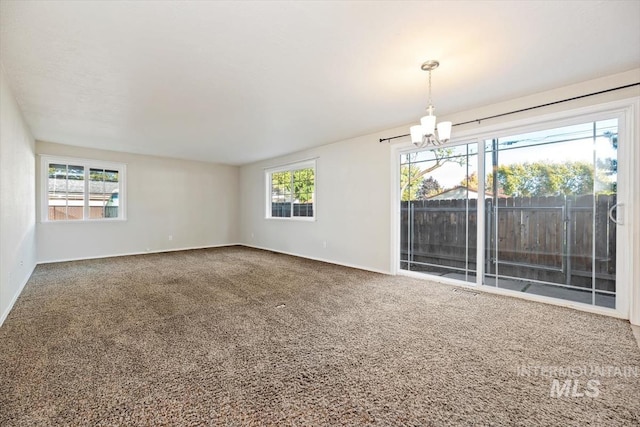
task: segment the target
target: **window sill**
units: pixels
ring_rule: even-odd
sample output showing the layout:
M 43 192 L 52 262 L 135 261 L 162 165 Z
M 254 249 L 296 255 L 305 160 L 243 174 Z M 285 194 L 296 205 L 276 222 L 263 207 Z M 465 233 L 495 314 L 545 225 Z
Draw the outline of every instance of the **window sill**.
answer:
M 311 222 L 315 222 L 316 221 L 316 217 L 265 217 L 265 220 L 287 221 Z
M 57 223 L 66 224 L 77 224 L 98 223 L 121 222 L 126 222 L 128 218 L 118 218 L 106 219 L 102 219 L 80 220 L 41 220 L 40 223 L 43 224 L 59 224 Z

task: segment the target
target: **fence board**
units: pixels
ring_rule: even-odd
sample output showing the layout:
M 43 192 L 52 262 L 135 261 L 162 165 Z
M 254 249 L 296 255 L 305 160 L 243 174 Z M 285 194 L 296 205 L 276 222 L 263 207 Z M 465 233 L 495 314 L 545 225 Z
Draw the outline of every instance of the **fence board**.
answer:
M 487 274 L 495 273 L 496 259 L 499 266 L 499 274 L 591 288 L 592 269 L 595 268 L 597 289 L 615 291 L 616 254 L 615 241 L 615 226 L 608 218 L 608 209 L 616 203 L 616 195 L 567 196 L 497 199 L 497 234 L 494 229 L 495 213 L 492 200 L 486 200 L 486 240 Z M 452 199 L 448 200 L 419 200 L 401 203 L 401 260 L 461 269 L 475 267 L 477 222 L 477 200 Z M 592 255 L 594 238 L 598 243 L 594 259 Z

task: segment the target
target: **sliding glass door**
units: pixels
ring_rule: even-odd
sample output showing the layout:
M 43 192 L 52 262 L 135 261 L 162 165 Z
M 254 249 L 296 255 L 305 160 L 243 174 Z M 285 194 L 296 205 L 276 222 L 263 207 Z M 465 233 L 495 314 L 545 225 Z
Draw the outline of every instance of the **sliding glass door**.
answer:
M 615 119 L 493 139 L 485 141 L 486 189 L 492 196 L 486 199 L 486 225 L 485 285 L 611 308 L 615 308 L 616 284 L 616 224 L 609 214 L 614 212 L 617 201 L 617 149 L 618 127 Z
M 618 182 L 618 119 L 609 119 L 484 140 L 450 147 L 426 149 L 402 154 L 400 161 L 400 269 L 467 281 L 508 290 L 616 309 L 616 217 Z M 482 270 L 482 278 L 477 277 L 478 270 Z M 483 246 L 478 250 L 477 241 Z
M 404 154 L 401 161 L 401 268 L 407 270 L 425 272 L 462 280 L 475 282 L 476 266 L 476 245 L 478 185 L 477 164 L 478 160 L 477 143 Z

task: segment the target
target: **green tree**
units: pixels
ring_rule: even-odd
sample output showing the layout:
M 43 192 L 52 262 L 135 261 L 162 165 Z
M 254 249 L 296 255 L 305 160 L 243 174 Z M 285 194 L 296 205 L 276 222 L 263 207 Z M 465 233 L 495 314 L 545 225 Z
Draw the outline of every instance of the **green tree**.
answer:
M 479 185 L 478 182 L 478 177 L 476 172 L 474 172 L 470 175 L 469 175 L 463 179 L 460 183 L 460 185 L 473 190 L 477 190 Z
M 295 170 L 293 173 L 294 201 L 301 203 L 307 203 L 312 201 L 314 192 L 314 184 L 315 180 L 313 167 L 304 169 Z
M 283 171 L 281 172 L 275 172 L 271 174 L 272 186 L 272 195 L 284 201 L 290 201 L 291 196 L 292 182 L 292 176 L 290 171 Z
M 414 164 L 404 165 L 401 168 L 401 200 L 404 201 L 414 200 L 418 199 L 418 192 L 424 179 L 418 166 Z
M 594 168 L 592 164 L 585 162 L 567 162 L 559 163 L 542 161 L 532 163 L 526 162 L 499 166 L 496 171 L 499 193 L 509 196 L 524 197 L 539 197 L 544 196 L 589 194 L 593 191 L 594 181 Z M 487 188 L 491 189 L 493 180 L 493 173 L 489 173 L 487 179 Z M 598 180 L 610 180 L 605 175 Z
M 271 174 L 272 184 L 272 195 L 283 201 L 291 201 L 292 197 L 294 202 L 303 203 L 307 203 L 313 200 L 315 177 L 313 168 L 306 168 L 293 171 L 289 171 L 275 172 Z
M 95 181 L 118 182 L 118 172 L 116 171 L 97 169 L 90 169 L 90 181 Z

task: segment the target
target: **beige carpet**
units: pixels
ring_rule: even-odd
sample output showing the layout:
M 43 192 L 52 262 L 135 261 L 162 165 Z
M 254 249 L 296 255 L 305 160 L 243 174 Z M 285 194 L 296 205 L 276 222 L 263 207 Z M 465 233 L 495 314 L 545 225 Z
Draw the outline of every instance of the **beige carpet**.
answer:
M 0 426 L 79 425 L 321 425 L 396 425 L 419 426 L 462 425 L 601 425 L 605 426 L 640 425 L 640 377 L 640 352 L 628 322 L 512 298 L 470 293 L 452 287 L 400 277 L 392 277 L 256 250 L 236 247 L 42 265 L 38 267 L 0 332 Z M 554 378 L 562 386 L 567 379 L 572 387 L 551 398 Z

